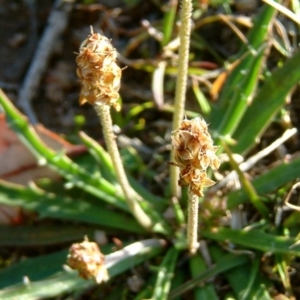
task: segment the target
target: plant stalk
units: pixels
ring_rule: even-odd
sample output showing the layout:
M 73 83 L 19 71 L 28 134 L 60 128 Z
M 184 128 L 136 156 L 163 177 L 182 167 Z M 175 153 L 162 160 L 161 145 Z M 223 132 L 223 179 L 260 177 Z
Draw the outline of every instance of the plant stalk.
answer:
M 132 213 L 136 219 L 142 226 L 148 230 L 152 229 L 153 225 L 153 222 L 141 207 L 137 200 L 139 197 L 131 187 L 127 178 L 122 161 L 120 155 L 116 142 L 115 136 L 112 129 L 112 121 L 110 111 L 110 106 L 104 104 L 100 105 L 95 104 L 94 108 L 100 118 L 101 123 L 103 128 L 103 133 L 107 147 L 107 149 L 111 157 L 114 167 L 118 181 L 122 189 L 126 199 L 129 208 Z
M 181 0 L 181 25 L 179 33 L 180 43 L 179 52 L 178 71 L 178 75 L 176 83 L 175 99 L 173 121 L 172 127 L 174 131 L 179 127 L 182 120 L 184 116 L 184 112 L 186 93 L 187 82 L 188 64 L 190 42 L 191 24 L 192 2 L 191 0 Z M 177 168 L 171 167 L 170 172 L 170 178 L 171 190 L 172 196 L 179 198 L 181 193 L 181 190 L 177 182 L 179 177 L 179 169 Z M 171 151 L 171 161 L 175 160 L 174 159 L 174 150 Z
M 189 189 L 188 192 L 188 224 L 187 231 L 188 247 L 189 251 L 191 254 L 195 254 L 199 245 L 198 242 L 198 232 L 197 234 L 198 226 L 198 213 L 199 201 L 199 197 L 196 195 Z

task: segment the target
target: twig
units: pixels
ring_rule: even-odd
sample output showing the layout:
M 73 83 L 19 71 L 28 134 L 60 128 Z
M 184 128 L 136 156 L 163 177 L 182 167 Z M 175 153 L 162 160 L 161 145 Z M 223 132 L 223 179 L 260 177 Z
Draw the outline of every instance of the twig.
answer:
M 298 211 L 300 211 L 300 207 L 298 205 L 294 205 L 290 203 L 289 202 L 291 196 L 294 191 L 298 188 L 299 188 L 300 184 L 300 182 L 297 182 L 297 183 L 293 185 L 287 196 L 284 201 L 284 204 L 291 209 Z
M 236 35 L 244 44 L 249 46 L 249 42 L 246 37 L 238 27 L 232 22 L 228 16 L 221 14 L 219 16 L 221 20 L 229 26 Z
M 35 53 L 34 58 L 26 75 L 22 86 L 19 93 L 18 100 L 18 105 L 22 108 L 24 112 L 32 123 L 37 123 L 37 119 L 32 107 L 32 103 L 31 102 L 36 92 L 42 76 L 44 72 L 48 62 L 50 56 L 52 52 L 55 39 L 63 32 L 67 24 L 69 14 L 71 10 L 72 6 L 72 1 L 62 0 L 56 0 L 55 4 L 51 13 L 48 20 L 48 25 L 40 41 L 37 49 Z

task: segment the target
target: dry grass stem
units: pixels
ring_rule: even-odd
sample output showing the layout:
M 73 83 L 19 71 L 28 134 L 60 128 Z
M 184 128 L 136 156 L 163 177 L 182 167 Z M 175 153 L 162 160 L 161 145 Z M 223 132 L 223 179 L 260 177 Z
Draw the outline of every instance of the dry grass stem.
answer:
M 199 246 L 198 239 L 198 214 L 199 200 L 198 196 L 194 194 L 190 189 L 189 192 L 189 196 L 188 194 L 189 199 L 188 212 L 188 223 L 187 240 L 189 252 L 192 254 L 195 254 Z
M 192 2 L 191 0 L 181 0 L 181 13 L 180 17 L 181 21 L 181 25 L 179 35 L 180 41 L 179 52 L 178 71 L 178 75 L 176 84 L 175 99 L 174 111 L 173 120 L 173 130 L 179 127 L 179 125 L 184 115 L 184 111 L 186 94 L 187 80 L 188 66 L 189 50 L 190 42 L 191 24 Z M 170 173 L 170 179 L 172 195 L 179 198 L 180 196 L 180 189 L 177 182 L 179 176 L 179 172 L 177 168 L 171 168 Z M 172 150 L 171 155 L 171 160 L 173 160 L 174 153 Z
M 94 107 L 101 120 L 103 128 L 103 132 L 109 154 L 110 154 L 115 170 L 118 181 L 121 187 L 127 201 L 127 203 L 132 213 L 140 224 L 145 228 L 149 230 L 153 227 L 152 221 L 151 220 L 142 209 L 138 202 L 139 197 L 136 193 L 131 187 L 128 181 L 124 168 L 117 145 L 115 136 L 112 129 L 112 122 L 110 112 L 110 107 L 107 105 L 95 105 Z

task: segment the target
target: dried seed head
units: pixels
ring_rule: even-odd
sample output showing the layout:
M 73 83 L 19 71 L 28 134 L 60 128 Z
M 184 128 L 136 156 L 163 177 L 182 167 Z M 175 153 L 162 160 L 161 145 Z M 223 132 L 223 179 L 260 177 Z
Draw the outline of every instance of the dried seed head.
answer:
M 98 284 L 109 279 L 107 271 L 105 267 L 105 259 L 104 255 L 100 251 L 98 246 L 96 243 L 85 240 L 84 242 L 74 244 L 70 247 L 69 252 L 67 263 L 71 268 L 77 270 L 82 278 L 86 279 L 93 278 Z
M 206 171 L 195 168 L 191 165 L 187 165 L 184 169 L 181 169 L 180 174 L 180 178 L 178 182 L 179 186 L 188 186 L 191 191 L 195 194 L 199 196 L 203 196 L 203 188 L 211 186 L 215 184 L 215 182 L 207 177 Z
M 106 104 L 116 107 L 118 106 L 117 101 L 119 97 L 119 92 L 121 77 L 121 69 L 116 63 L 117 52 L 113 47 L 109 39 L 97 33 L 93 33 L 91 28 L 91 34 L 82 43 L 80 47 L 76 62 L 78 66 L 77 71 L 77 75 L 81 82 L 81 92 L 79 102 L 81 105 L 87 102 L 93 105 L 96 104 Z
M 186 119 L 182 121 L 179 128 L 172 132 L 171 139 L 174 152 L 175 165 L 180 168 L 180 174 L 179 185 L 189 187 L 193 193 L 199 196 L 203 196 L 203 187 L 207 187 L 212 185 L 215 183 L 206 176 L 206 170 L 209 166 L 215 170 L 219 168 L 220 163 L 218 158 L 215 154 L 219 147 L 213 146 L 213 141 L 210 136 L 206 122 L 202 118 L 198 117 L 191 120 Z
M 180 126 L 177 130 L 173 131 L 171 137 L 174 150 L 174 156 L 176 164 L 181 168 L 183 168 L 187 165 L 191 164 L 193 167 L 206 170 L 209 165 L 214 169 L 218 169 L 219 165 L 219 161 L 215 153 L 219 147 L 213 146 L 213 142 L 207 128 L 207 124 L 205 122 L 202 118 L 198 117 L 191 120 L 183 120 Z

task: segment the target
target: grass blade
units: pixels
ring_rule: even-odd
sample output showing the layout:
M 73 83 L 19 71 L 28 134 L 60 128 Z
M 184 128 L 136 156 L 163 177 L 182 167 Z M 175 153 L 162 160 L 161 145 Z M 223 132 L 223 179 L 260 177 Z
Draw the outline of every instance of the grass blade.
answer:
M 238 141 L 237 145 L 233 147 L 233 151 L 239 153 L 245 153 L 254 145 L 257 139 L 261 135 L 272 120 L 274 116 L 285 103 L 286 97 L 291 90 L 300 80 L 300 72 L 294 67 L 300 65 L 300 51 L 285 62 L 282 67 L 273 72 L 272 76 L 267 80 L 254 99 L 252 104 L 248 109 L 243 118 L 238 129 L 233 137 Z
M 152 299 L 158 300 L 162 300 L 167 299 L 171 285 L 172 280 L 174 275 L 174 270 L 178 255 L 178 250 L 173 247 L 168 251 L 159 267 L 157 278 L 154 288 L 152 296 Z
M 218 297 L 214 287 L 212 283 L 207 282 L 203 285 L 195 287 L 194 294 L 194 299 L 197 300 L 207 299 L 216 300 L 218 299 Z M 201 272 L 205 271 L 207 267 L 203 258 L 199 255 L 195 255 L 191 257 L 190 256 L 189 262 L 191 273 L 193 278 L 197 277 Z
M 34 211 L 39 213 L 41 217 L 51 217 L 51 218 L 77 221 L 81 221 L 87 223 L 100 225 L 132 232 L 145 232 L 142 228 L 131 216 L 122 214 L 111 210 L 103 206 L 88 201 L 84 199 L 77 198 L 77 199 L 66 197 L 60 197 L 52 193 L 47 193 L 33 186 L 29 187 L 25 187 L 5 182 L 0 180 L 0 203 L 12 206 L 20 206 L 31 211 Z
M 270 193 L 276 190 L 282 186 L 300 177 L 300 157 L 289 162 L 284 162 L 280 165 L 274 168 L 262 175 L 261 175 L 252 181 L 252 184 L 259 195 Z M 246 192 L 242 189 L 231 192 L 228 195 L 227 208 L 231 209 L 247 201 L 247 196 Z
M 168 6 L 166 6 L 163 23 L 163 39 L 161 43 L 163 47 L 164 46 L 168 44 L 171 38 L 174 26 L 175 19 L 177 11 L 178 1 L 176 0 L 172 0 L 174 1 L 169 1 L 169 2 Z
M 276 10 L 266 5 L 257 16 L 254 21 L 252 27 L 247 36 L 248 44 L 243 44 L 236 59 L 240 59 L 241 61 L 230 73 L 219 96 L 217 106 L 214 106 L 211 115 L 211 121 L 210 119 L 211 128 L 220 131 L 220 135 L 232 134 L 247 107 L 247 98 L 255 92 L 257 76 L 251 76 L 251 71 L 254 61 L 258 67 L 263 60 L 261 48 L 268 39 L 268 34 L 272 25 L 272 21 L 275 15 Z M 235 99 L 234 101 L 238 106 L 233 105 L 232 96 L 234 95 Z M 235 115 L 235 118 L 231 117 L 231 112 L 228 111 L 232 111 Z M 243 93 L 244 89 L 246 92 L 244 100 Z M 256 72 L 260 71 L 255 67 Z M 249 84 L 246 78 L 250 79 Z M 238 87 L 239 92 L 235 89 Z M 225 112 L 226 116 L 224 119 L 224 113 Z M 226 123 L 230 120 L 230 124 Z M 257 53 L 261 52 L 260 55 Z
M 77 186 L 82 189 L 111 204 L 126 211 L 129 211 L 123 195 L 118 195 L 116 192 L 115 187 L 103 178 L 98 175 L 90 174 L 73 162 L 64 154 L 55 152 L 44 144 L 38 136 L 32 126 L 28 122 L 28 121 L 12 104 L 3 92 L 4 91 L 0 90 L 0 104 L 6 112 L 7 121 L 11 127 L 17 134 L 22 141 L 36 156 L 40 163 L 46 164 L 67 179 L 72 186 Z
M 229 241 L 235 244 L 252 249 L 254 249 L 265 252 L 278 253 L 300 256 L 300 245 L 295 245 L 298 239 L 281 236 L 277 236 L 265 233 L 259 230 L 236 230 L 225 228 L 220 227 L 212 230 L 203 230 L 202 233 L 203 236 L 210 239 L 224 242 Z
M 235 86 L 229 102 L 224 115 L 220 124 L 217 131 L 219 135 L 224 136 L 232 136 L 239 124 L 244 114 L 248 108 L 251 101 L 252 96 L 256 88 L 263 63 L 265 59 L 265 53 L 267 50 L 266 46 L 262 46 L 255 54 L 251 54 L 245 58 L 249 64 L 249 66 L 241 72 L 240 77 L 240 81 Z M 243 63 L 241 62 L 238 67 Z
M 258 211 L 265 219 L 269 219 L 269 215 L 270 213 L 268 209 L 260 199 L 255 189 L 251 183 L 240 169 L 237 163 L 234 159 L 231 151 L 227 145 L 226 143 L 221 140 L 222 144 L 223 147 L 229 158 L 230 163 L 232 167 L 237 173 L 239 177 L 239 180 L 243 188 L 250 200 L 253 205 Z
M 92 239 L 96 229 L 96 227 L 80 226 L 68 225 L 64 224 L 63 227 L 61 224 L 53 225 L 32 225 L 26 225 L 18 226 L 4 225 L 0 225 L 0 247 L 27 247 L 48 246 L 60 244 L 69 243 L 80 240 L 82 240 L 85 235 Z
M 255 298 L 257 293 L 263 292 L 267 296 L 263 299 L 267 300 L 271 300 L 271 298 L 268 294 L 268 291 L 265 286 L 272 286 L 268 280 L 265 276 L 261 276 L 259 271 L 259 264 L 261 257 L 256 254 L 254 259 L 251 263 L 245 264 L 235 268 L 223 274 L 223 276 L 227 279 L 229 283 L 231 288 L 236 296 L 237 299 L 261 299 L 259 298 Z M 212 257 L 214 261 L 217 261 L 228 253 L 216 245 L 212 245 L 210 248 L 210 252 Z M 250 254 L 252 252 L 246 251 Z M 252 257 L 249 255 L 249 259 Z
M 191 280 L 190 280 L 179 287 L 171 291 L 169 299 L 174 299 L 180 295 L 192 289 L 193 289 L 204 281 L 212 277 L 222 273 L 227 272 L 232 269 L 241 265 L 243 265 L 248 262 L 248 257 L 244 255 L 237 256 L 232 254 L 227 254 L 221 259 L 213 266 L 212 267 L 207 269 L 197 276 Z
M 64 271 L 56 274 L 49 278 L 35 282 L 19 284 L 3 289 L 0 293 L 0 298 L 3 300 L 32 300 L 52 297 L 56 297 L 64 293 L 81 290 L 83 290 L 96 284 L 92 281 L 83 279 L 78 277 L 77 272 L 68 272 Z M 160 253 L 164 248 L 166 244 L 163 240 L 153 239 L 145 240 L 130 245 L 119 251 L 109 254 L 105 256 L 106 265 L 110 278 L 112 278 L 118 275 L 140 263 L 148 260 L 152 257 Z M 32 266 L 32 270 L 36 268 Z

